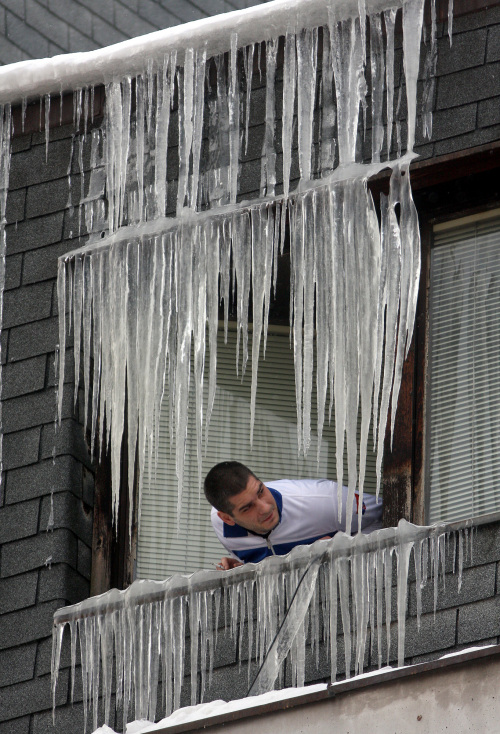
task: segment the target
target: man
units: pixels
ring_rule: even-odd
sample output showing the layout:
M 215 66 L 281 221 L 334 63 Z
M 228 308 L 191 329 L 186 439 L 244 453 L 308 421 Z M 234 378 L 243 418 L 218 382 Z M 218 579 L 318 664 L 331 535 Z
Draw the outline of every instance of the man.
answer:
M 257 562 L 270 555 L 286 555 L 295 545 L 309 544 L 319 539 L 331 537 L 340 530 L 345 530 L 347 489 L 343 488 L 342 520 L 338 521 L 337 483 L 326 479 L 314 480 L 276 480 L 264 485 L 251 470 L 239 462 L 229 461 L 215 465 L 207 475 L 204 484 L 205 494 L 212 507 L 211 522 L 222 545 L 233 555 L 222 558 L 219 568 L 227 570 L 248 562 Z M 382 504 L 377 504 L 373 495 L 365 495 L 362 510 L 362 532 L 366 534 L 382 527 Z M 352 532 L 357 532 L 359 499 L 356 495 L 353 506 Z

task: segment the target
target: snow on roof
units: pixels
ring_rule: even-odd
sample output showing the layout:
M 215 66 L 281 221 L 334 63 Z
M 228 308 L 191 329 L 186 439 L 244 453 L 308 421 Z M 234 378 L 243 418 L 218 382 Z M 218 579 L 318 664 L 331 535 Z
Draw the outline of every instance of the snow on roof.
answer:
M 113 78 L 136 74 L 145 69 L 148 61 L 163 60 L 165 54 L 176 51 L 180 62 L 186 48 L 207 48 L 207 58 L 229 50 L 232 36 L 236 33 L 238 48 L 284 34 L 283 29 L 293 32 L 300 28 L 321 26 L 327 22 L 329 16 L 339 20 L 359 13 L 358 0 L 275 0 L 258 6 L 206 18 L 155 32 L 94 51 L 61 55 L 50 58 L 24 61 L 0 67 L 0 103 L 19 103 L 23 99 L 62 92 L 108 82 Z M 372 12 L 387 8 L 387 3 L 380 0 L 366 0 L 366 12 Z M 393 7 L 400 7 L 402 0 L 394 0 Z

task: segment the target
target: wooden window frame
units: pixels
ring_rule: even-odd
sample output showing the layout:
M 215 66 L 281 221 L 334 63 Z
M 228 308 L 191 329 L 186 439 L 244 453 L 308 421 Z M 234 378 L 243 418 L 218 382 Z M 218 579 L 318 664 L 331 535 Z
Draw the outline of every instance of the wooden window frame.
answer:
M 393 447 L 391 452 L 389 432 L 386 436 L 383 467 L 384 509 L 384 525 L 395 525 L 401 517 L 416 524 L 425 524 L 426 516 L 427 461 L 426 450 L 426 407 L 428 378 L 430 258 L 433 239 L 433 226 L 438 223 L 494 209 L 500 205 L 500 141 L 426 161 L 414 163 L 411 167 L 411 181 L 420 224 L 422 255 L 421 274 L 414 335 L 408 357 L 404 365 L 395 426 Z M 375 195 L 386 189 L 388 176 L 380 176 L 370 184 Z

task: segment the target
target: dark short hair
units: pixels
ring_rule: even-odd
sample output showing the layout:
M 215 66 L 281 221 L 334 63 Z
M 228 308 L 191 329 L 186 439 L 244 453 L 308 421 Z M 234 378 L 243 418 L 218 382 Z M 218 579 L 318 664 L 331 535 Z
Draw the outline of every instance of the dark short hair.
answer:
M 207 475 L 204 481 L 204 487 L 205 495 L 209 503 L 219 511 L 232 515 L 233 507 L 230 498 L 242 492 L 246 487 L 249 477 L 255 477 L 255 475 L 249 468 L 237 461 L 224 461 L 214 466 Z

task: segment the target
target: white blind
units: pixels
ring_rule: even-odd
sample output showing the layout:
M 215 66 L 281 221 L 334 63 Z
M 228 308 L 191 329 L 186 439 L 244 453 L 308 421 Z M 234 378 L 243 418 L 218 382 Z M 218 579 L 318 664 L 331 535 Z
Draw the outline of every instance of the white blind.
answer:
M 432 523 L 440 520 L 452 521 L 480 515 L 500 510 L 500 220 L 498 216 L 465 221 L 462 225 L 436 230 L 431 260 L 430 320 L 429 485 L 428 521 Z
M 250 361 L 243 380 L 235 375 L 236 333 L 229 332 L 227 346 L 220 335 L 218 342 L 217 365 L 217 391 L 203 464 L 203 478 L 214 464 L 224 460 L 238 460 L 246 464 L 264 481 L 286 477 L 293 478 L 336 477 L 334 426 L 325 422 L 319 464 L 317 460 L 317 435 L 313 434 L 308 457 L 298 456 L 293 357 L 288 334 L 269 333 L 265 359 L 260 359 L 253 450 L 249 444 L 250 396 Z M 174 573 L 190 573 L 201 568 L 211 568 L 226 553 L 213 532 L 210 521 L 210 508 L 198 486 L 195 429 L 188 436 L 187 457 L 180 530 L 178 535 L 176 525 L 177 485 L 175 474 L 175 449 L 171 453 L 166 411 L 162 411 L 159 452 L 156 476 L 143 494 L 137 557 L 137 578 L 161 579 Z M 369 453 L 364 491 L 376 492 L 375 455 Z M 347 462 L 344 458 L 344 476 L 347 481 Z M 314 410 L 311 415 L 312 425 L 317 421 Z M 194 412 L 194 395 L 189 410 Z

